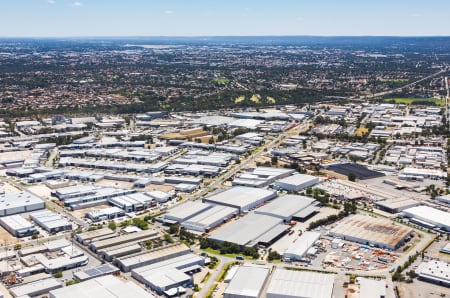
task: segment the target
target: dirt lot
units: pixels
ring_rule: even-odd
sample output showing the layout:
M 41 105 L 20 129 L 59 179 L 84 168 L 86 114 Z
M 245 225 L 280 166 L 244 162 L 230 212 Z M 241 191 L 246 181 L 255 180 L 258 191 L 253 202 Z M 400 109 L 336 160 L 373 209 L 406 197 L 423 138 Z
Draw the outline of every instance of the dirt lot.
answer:
M 397 285 L 399 292 L 401 298 L 416 298 L 421 297 L 425 298 L 440 297 L 450 297 L 450 289 L 445 287 L 422 281 L 415 279 L 414 278 L 414 282 L 409 284 L 405 283 L 398 283 Z
M 450 262 L 450 255 L 439 252 L 440 249 L 445 246 L 445 244 L 449 242 L 441 239 L 440 241 L 436 241 L 431 245 L 430 245 L 426 251 L 426 256 L 432 258 L 437 258 L 445 262 Z M 443 238 L 445 239 L 445 235 Z
M 129 189 L 133 188 L 133 182 L 121 181 L 105 179 L 103 179 L 95 183 L 96 186 L 117 187 L 115 188 Z
M 6 193 L 17 192 L 20 190 L 18 189 L 9 183 L 5 183 L 3 184 L 3 188 L 5 192 Z
M 28 188 L 29 191 L 38 196 L 42 198 L 51 199 L 51 189 L 47 187 L 47 186 L 43 184 L 38 184 L 40 185 L 34 185 Z
M 18 241 L 20 240 L 13 236 L 7 231 L 2 227 L 0 227 L 0 240 L 1 240 L 0 244 L 1 246 L 14 244 L 20 242 Z
M 170 185 L 161 185 L 151 184 L 145 187 L 145 191 L 149 191 L 158 190 L 166 192 L 170 192 L 170 191 L 174 190 L 174 186 Z
M 28 158 L 32 151 L 28 150 L 24 150 L 26 151 L 20 151 L 4 152 L 0 153 L 0 161 L 17 160 L 24 159 Z

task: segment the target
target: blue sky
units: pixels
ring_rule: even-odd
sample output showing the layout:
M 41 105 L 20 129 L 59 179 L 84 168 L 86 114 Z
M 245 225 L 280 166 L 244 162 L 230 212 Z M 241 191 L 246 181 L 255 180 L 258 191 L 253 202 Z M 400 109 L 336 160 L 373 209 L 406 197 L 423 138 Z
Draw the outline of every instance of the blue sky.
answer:
M 109 0 L 0 0 L 0 37 L 106 36 L 181 36 L 224 35 L 390 35 L 399 36 L 450 35 L 450 0 L 269 0 Z

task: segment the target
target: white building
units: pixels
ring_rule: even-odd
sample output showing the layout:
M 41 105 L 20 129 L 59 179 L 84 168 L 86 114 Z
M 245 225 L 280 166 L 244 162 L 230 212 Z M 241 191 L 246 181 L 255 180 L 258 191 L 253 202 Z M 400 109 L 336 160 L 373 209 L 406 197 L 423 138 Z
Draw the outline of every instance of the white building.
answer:
M 234 276 L 227 287 L 224 292 L 224 298 L 257 298 L 262 297 L 262 291 L 269 275 L 270 269 L 266 267 L 254 266 L 247 266 L 240 266 L 237 270 Z
M 319 183 L 319 178 L 314 176 L 303 174 L 296 174 L 294 175 L 293 175 L 277 181 L 274 183 L 275 187 L 289 191 L 296 192 L 312 186 L 318 183 Z

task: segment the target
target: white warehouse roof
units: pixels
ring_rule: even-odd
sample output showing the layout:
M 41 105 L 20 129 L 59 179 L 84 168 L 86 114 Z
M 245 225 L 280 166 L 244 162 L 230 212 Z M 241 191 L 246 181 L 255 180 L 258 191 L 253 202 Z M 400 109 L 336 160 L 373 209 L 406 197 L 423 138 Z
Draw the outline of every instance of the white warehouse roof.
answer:
M 271 269 L 266 267 L 250 266 L 242 266 L 238 268 L 238 269 L 233 278 L 224 292 L 224 298 L 239 297 L 261 297 L 261 293 Z
M 431 207 L 425 206 L 417 206 L 410 208 L 406 209 L 403 211 L 406 216 L 414 218 L 446 229 L 450 232 L 450 218 L 449 213 Z
M 326 298 L 331 298 L 332 296 L 334 280 L 334 274 L 329 274 L 305 271 L 299 271 L 280 269 L 276 269 L 273 274 L 268 286 L 267 293 L 267 298 L 275 298 L 282 297 L 286 298 L 303 297 Z
M 255 210 L 255 213 L 269 215 L 281 218 L 285 220 L 289 220 L 293 215 L 308 207 L 316 201 L 311 198 L 303 196 L 297 195 L 286 195 L 273 200 L 269 203 Z

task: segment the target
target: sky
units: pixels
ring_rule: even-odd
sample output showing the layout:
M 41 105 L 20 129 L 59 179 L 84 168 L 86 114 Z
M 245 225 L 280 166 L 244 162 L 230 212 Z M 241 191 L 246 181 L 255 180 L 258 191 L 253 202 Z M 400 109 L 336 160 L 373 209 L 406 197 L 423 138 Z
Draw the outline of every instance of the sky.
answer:
M 73 37 L 96 36 L 235 36 L 290 35 L 359 36 L 363 35 L 404 36 L 434 36 L 439 35 L 450 36 L 450 0 L 444 0 L 0 0 L 0 37 Z

